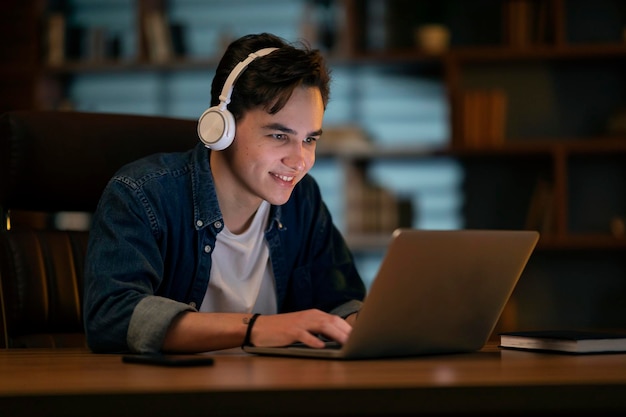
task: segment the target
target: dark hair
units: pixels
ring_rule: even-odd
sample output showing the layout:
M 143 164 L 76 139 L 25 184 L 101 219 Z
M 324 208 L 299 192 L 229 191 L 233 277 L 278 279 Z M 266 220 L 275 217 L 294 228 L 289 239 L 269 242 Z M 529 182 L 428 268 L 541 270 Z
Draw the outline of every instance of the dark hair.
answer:
M 319 50 L 314 50 L 304 43 L 291 44 L 272 34 L 263 33 L 243 36 L 229 45 L 218 65 L 211 89 L 211 106 L 219 105 L 219 98 L 226 80 L 233 68 L 250 54 L 264 48 L 275 47 L 280 48 L 266 56 L 255 59 L 240 76 L 234 86 L 230 104 L 228 106 L 229 111 L 239 120 L 246 111 L 262 106 L 269 114 L 274 114 L 281 110 L 289 99 L 295 88 L 300 86 L 315 87 L 320 90 L 324 106 L 328 103 L 330 91 L 330 72 Z

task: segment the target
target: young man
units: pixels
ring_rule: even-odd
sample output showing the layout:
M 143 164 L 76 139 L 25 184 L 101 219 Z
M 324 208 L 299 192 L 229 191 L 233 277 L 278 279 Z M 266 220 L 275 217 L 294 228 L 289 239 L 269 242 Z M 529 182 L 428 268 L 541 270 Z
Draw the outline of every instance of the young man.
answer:
M 122 168 L 107 185 L 96 212 L 90 234 L 85 277 L 84 317 L 88 345 L 95 352 L 199 352 L 235 347 L 247 343 L 262 346 L 274 346 L 302 342 L 315 348 L 324 346 L 317 334 L 344 343 L 366 291 L 351 254 L 333 222 L 314 179 L 307 174 L 315 162 L 315 146 L 322 133 L 322 122 L 329 95 L 330 76 L 319 51 L 293 46 L 270 34 L 248 35 L 230 44 L 219 64 L 212 85 L 212 106 L 200 118 L 198 130 L 202 142 L 187 153 L 153 155 Z

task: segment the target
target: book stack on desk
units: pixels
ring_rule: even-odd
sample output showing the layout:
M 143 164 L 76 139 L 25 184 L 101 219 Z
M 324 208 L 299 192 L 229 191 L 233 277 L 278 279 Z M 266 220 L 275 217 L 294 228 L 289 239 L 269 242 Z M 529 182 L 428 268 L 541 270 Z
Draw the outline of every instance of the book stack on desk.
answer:
M 566 330 L 545 330 L 543 331 L 532 331 L 506 332 L 500 334 L 500 347 L 505 348 L 527 350 L 560 352 L 577 354 L 594 353 L 613 353 L 626 352 L 626 333 L 602 332 Z

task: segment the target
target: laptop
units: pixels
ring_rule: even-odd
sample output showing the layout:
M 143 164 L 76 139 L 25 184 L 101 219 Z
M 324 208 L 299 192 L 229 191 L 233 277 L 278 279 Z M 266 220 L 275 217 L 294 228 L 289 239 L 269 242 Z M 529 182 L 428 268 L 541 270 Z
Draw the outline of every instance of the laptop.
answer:
M 492 332 L 531 255 L 539 238 L 539 233 L 535 231 L 507 230 L 421 230 L 402 228 L 394 232 L 376 276 L 370 287 L 347 342 L 343 345 L 332 342 L 325 348 L 311 348 L 301 344 L 278 347 L 244 347 L 245 351 L 256 354 L 336 359 L 358 359 L 396 357 L 472 352 L 482 348 Z

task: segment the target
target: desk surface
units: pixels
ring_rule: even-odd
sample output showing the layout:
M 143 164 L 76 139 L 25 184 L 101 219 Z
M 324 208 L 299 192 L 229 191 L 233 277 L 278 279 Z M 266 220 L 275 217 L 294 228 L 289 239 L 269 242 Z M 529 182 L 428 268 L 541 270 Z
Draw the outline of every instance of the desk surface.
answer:
M 122 363 L 120 355 L 100 355 L 73 349 L 43 350 L 0 350 L 0 416 L 40 415 L 137 416 L 245 415 L 300 416 L 426 414 L 525 414 L 559 412 L 569 415 L 586 413 L 593 415 L 626 415 L 626 355 L 597 355 L 577 356 L 500 350 L 494 346 L 488 346 L 478 353 L 380 360 L 340 361 L 252 356 L 235 350 L 214 353 L 215 365 L 207 367 L 174 368 Z

